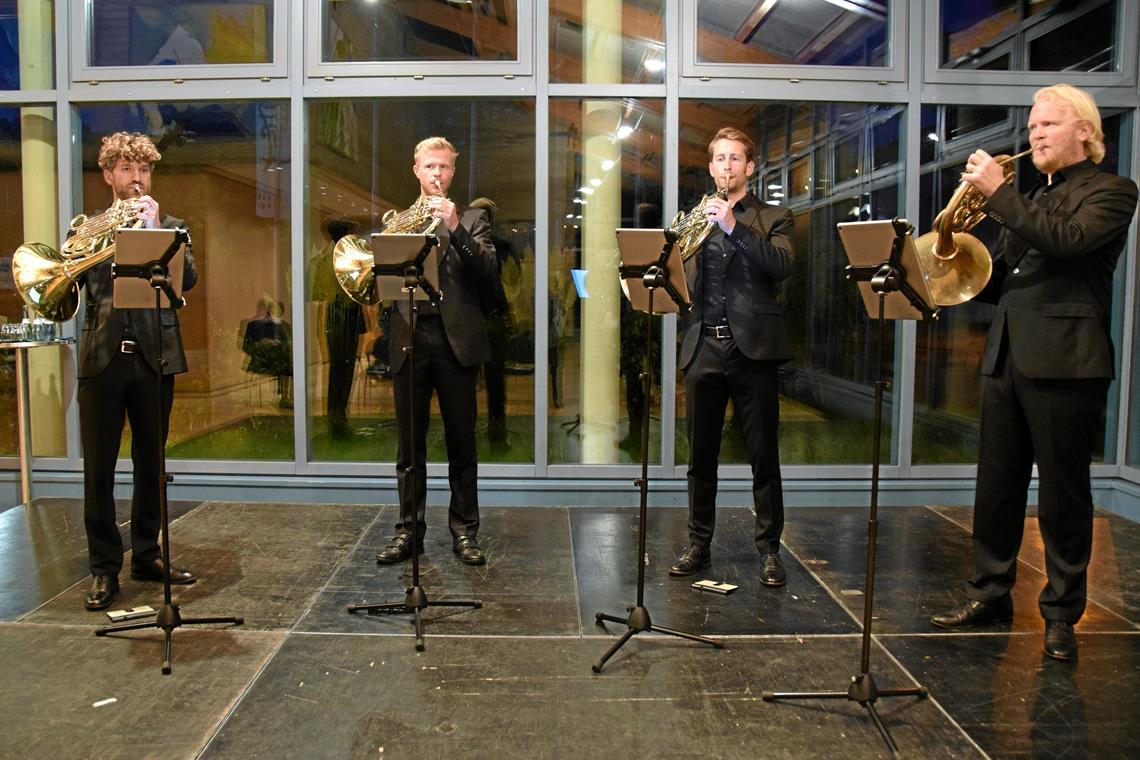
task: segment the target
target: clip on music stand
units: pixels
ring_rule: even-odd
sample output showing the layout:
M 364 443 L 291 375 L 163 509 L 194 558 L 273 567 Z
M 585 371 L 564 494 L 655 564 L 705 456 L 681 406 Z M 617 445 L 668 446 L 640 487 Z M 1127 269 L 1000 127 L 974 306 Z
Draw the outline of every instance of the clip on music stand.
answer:
M 867 535 L 867 551 L 860 673 L 850 677 L 850 684 L 846 692 L 765 692 L 762 699 L 767 702 L 785 699 L 846 699 L 857 702 L 865 708 L 893 755 L 898 755 L 898 747 L 878 713 L 875 704 L 879 697 L 928 696 L 923 686 L 894 689 L 878 689 L 870 669 L 870 653 L 876 561 L 877 519 L 882 403 L 887 381 L 884 376 L 885 327 L 888 320 L 911 319 L 935 319 L 938 313 L 919 263 L 911 232 L 914 228 L 903 219 L 838 224 L 839 232 L 851 264 L 845 269 L 847 279 L 857 282 L 870 316 L 879 321 L 877 373 L 875 386 L 871 488 Z M 880 261 L 881 250 L 890 250 L 888 260 Z
M 690 300 L 679 252 L 674 250 L 676 236 L 659 229 L 616 229 L 621 261 L 619 272 L 623 291 L 632 307 L 649 315 L 645 347 L 645 366 L 640 376 L 647 404 L 651 398 L 651 348 L 653 340 L 653 315 L 688 311 Z M 627 608 L 628 614 L 625 618 L 597 611 L 595 618 L 598 626 L 607 622 L 624 623 L 628 629 L 592 666 L 593 672 L 598 673 L 615 653 L 636 634 L 647 631 L 667 634 L 723 648 L 723 642 L 694 634 L 653 625 L 644 601 L 648 479 L 649 422 L 650 416 L 647 409 L 643 419 L 641 477 L 633 482 L 640 489 L 637 566 L 637 596 L 635 605 Z M 655 291 L 663 289 L 670 298 L 655 305 Z
M 403 348 L 406 353 L 405 364 L 408 374 L 409 396 L 404 423 L 408 431 L 410 465 L 406 471 L 411 507 L 412 573 L 411 586 L 406 587 L 404 602 L 373 604 L 351 604 L 346 607 L 349 613 L 364 611 L 370 614 L 412 614 L 414 619 L 415 647 L 417 651 L 425 651 L 422 610 L 434 606 L 482 608 L 482 602 L 477 600 L 454 600 L 430 601 L 420 583 L 419 562 L 420 532 L 418 514 L 416 456 L 414 346 L 415 340 L 417 300 L 438 303 L 442 295 L 434 285 L 439 282 L 438 257 L 439 238 L 434 235 L 400 233 L 396 234 L 375 233 L 371 236 L 374 259 L 375 288 L 380 299 L 394 299 L 406 294 L 409 318 L 408 344 Z M 403 517 L 403 498 L 400 494 L 400 512 Z
M 162 369 L 167 363 L 162 354 L 161 308 L 181 308 L 185 303 L 181 293 L 185 246 L 191 240 L 185 229 L 121 229 L 116 232 L 115 260 L 112 266 L 113 290 L 113 306 L 117 309 L 152 309 L 155 358 L 156 406 L 154 413 L 157 472 L 157 491 L 161 532 L 160 548 L 163 566 L 164 602 L 154 621 L 120 624 L 98 628 L 95 636 L 156 627 L 164 632 L 164 651 L 161 673 L 168 675 L 172 672 L 172 632 L 184 625 L 229 623 L 235 625 L 243 624 L 243 617 L 182 618 L 177 604 L 172 603 L 167 485 L 173 479 L 166 474 Z

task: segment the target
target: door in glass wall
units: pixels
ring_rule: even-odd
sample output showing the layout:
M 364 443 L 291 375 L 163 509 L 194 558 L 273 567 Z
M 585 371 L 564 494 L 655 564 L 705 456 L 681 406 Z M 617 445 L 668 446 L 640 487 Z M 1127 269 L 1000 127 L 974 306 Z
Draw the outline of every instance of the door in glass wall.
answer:
M 151 195 L 160 203 L 160 212 L 183 219 L 191 235 L 199 283 L 184 295 L 188 303 L 178 314 L 189 371 L 177 377 L 167 452 L 171 458 L 233 460 L 292 460 L 294 455 L 291 269 L 290 265 L 289 136 L 288 104 L 274 101 L 156 102 L 85 105 L 76 110 L 82 150 L 80 208 L 87 213 L 105 208 L 113 199 L 96 160 L 104 136 L 119 131 L 135 131 L 150 135 L 162 157 L 154 166 Z M 129 453 L 128 436 L 124 436 L 123 456 Z
M 899 214 L 904 173 L 897 150 L 903 113 L 901 107 L 855 104 L 736 101 L 682 101 L 680 112 L 680 167 L 679 208 L 688 210 L 714 189 L 709 171 L 709 142 L 722 126 L 737 126 L 756 142 L 756 169 L 748 189 L 763 201 L 791 209 L 794 223 L 792 275 L 783 282 L 779 300 L 788 323 L 794 358 L 780 367 L 780 452 L 782 464 L 867 464 L 871 459 L 874 387 L 877 372 L 878 322 L 869 318 L 856 286 L 844 279 L 847 257 L 837 234 L 837 223 L 889 219 Z M 748 463 L 744 439 L 730 407 L 725 422 L 720 463 Z M 677 463 L 689 460 L 683 371 L 677 378 Z M 894 365 L 894 323 L 888 325 L 884 361 L 889 373 Z M 884 444 L 892 437 L 894 414 L 884 412 Z
M 650 460 L 660 461 L 660 417 L 653 412 L 660 402 L 661 317 L 652 317 L 653 340 L 649 342 L 650 317 L 631 309 L 621 290 L 616 227 L 660 228 L 662 224 L 662 126 L 663 100 L 629 99 L 551 99 L 549 187 L 550 216 L 549 290 L 549 462 L 606 464 L 641 461 L 644 415 L 650 415 Z M 647 346 L 650 351 L 651 397 L 647 397 L 640 378 L 645 366 Z
M 359 292 L 350 295 L 338 280 L 334 265 L 345 251 L 370 249 L 370 234 L 384 229 L 386 213 L 408 210 L 421 192 L 413 170 L 416 143 L 437 134 L 449 140 L 459 153 L 448 196 L 456 204 L 487 210 L 496 257 L 495 279 L 478 292 L 483 331 L 491 345 L 491 359 L 480 365 L 477 393 L 477 453 L 480 463 L 534 461 L 534 321 L 534 101 L 449 98 L 445 100 L 403 99 L 316 100 L 308 102 L 308 153 L 306 209 L 306 347 L 311 458 L 322 461 L 396 461 L 397 430 L 391 372 L 393 354 L 405 350 L 391 338 L 396 299 L 375 301 Z M 442 421 L 434 395 L 427 439 L 429 461 L 447 462 Z
M 17 281 L 41 291 L 49 287 L 55 292 L 66 292 L 66 280 L 58 266 L 39 271 L 35 264 L 20 272 L 13 262 L 13 253 L 24 243 L 36 243 L 59 249 L 55 109 L 49 106 L 27 106 L 20 108 L 0 108 L 0 217 L 6 221 L 0 228 L 0 455 L 11 456 L 18 452 L 15 350 L 3 348 L 3 341 L 19 342 L 57 336 L 62 326 L 49 324 L 39 313 L 26 307 L 17 287 Z M 66 454 L 65 411 L 74 396 L 73 347 L 58 344 L 28 350 L 28 409 L 32 423 L 31 452 L 37 456 L 62 456 Z

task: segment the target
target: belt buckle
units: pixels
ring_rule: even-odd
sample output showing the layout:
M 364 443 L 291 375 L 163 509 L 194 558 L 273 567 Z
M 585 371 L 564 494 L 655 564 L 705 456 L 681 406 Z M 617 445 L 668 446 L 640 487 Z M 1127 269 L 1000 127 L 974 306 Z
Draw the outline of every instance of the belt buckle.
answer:
M 120 344 L 120 352 L 128 354 L 132 354 L 137 352 L 138 346 L 137 342 L 132 340 L 122 340 Z
M 713 326 L 712 325 L 713 337 L 719 340 L 723 340 L 731 338 L 731 333 L 727 325 L 717 325 Z

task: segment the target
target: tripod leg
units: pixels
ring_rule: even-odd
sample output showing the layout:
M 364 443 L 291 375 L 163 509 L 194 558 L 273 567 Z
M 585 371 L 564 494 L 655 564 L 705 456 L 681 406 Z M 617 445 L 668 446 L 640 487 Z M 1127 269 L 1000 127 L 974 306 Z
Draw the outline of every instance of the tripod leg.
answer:
M 592 665 L 592 671 L 599 674 L 607 661 L 626 643 L 638 632 L 634 628 L 629 628 L 618 641 L 613 644 L 607 652 L 603 654 L 601 658 Z
M 697 642 L 709 644 L 719 649 L 725 648 L 723 642 L 710 638 L 690 633 L 668 628 L 652 625 L 649 630 L 674 636 Z
M 899 753 L 898 747 L 890 733 L 880 717 L 873 703 L 867 703 L 863 705 L 867 710 L 879 732 L 887 745 L 889 750 L 893 756 L 897 756 Z
M 413 609 L 414 619 L 415 641 L 415 647 L 416 651 L 424 652 L 425 646 L 421 610 L 418 606 Z
M 164 629 L 164 653 L 162 662 L 161 671 L 164 675 L 170 675 L 172 672 L 172 629 Z
M 223 624 L 242 625 L 244 622 L 244 618 L 238 617 L 209 617 L 205 618 L 200 618 L 182 619 L 182 625 L 193 624 Z

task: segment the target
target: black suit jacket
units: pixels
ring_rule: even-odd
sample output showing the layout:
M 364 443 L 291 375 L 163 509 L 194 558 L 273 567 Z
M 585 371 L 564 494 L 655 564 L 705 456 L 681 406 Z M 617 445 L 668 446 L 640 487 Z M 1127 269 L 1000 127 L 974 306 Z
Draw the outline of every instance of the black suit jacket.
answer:
M 1005 334 L 1010 353 L 1018 370 L 1026 377 L 1041 379 L 1113 378 L 1114 361 L 1110 330 L 1110 311 L 1113 272 L 1137 204 L 1137 186 L 1131 180 L 1098 171 L 1088 159 L 1060 171 L 1065 180 L 1047 195 L 1048 207 L 1043 207 L 1005 184 L 988 199 L 986 213 L 1004 226 L 996 250 L 993 282 L 982 295 L 998 293 L 996 312 L 982 360 L 982 374 L 994 375 Z
M 731 251 L 725 275 L 726 310 L 730 329 L 737 346 L 744 355 L 752 359 L 788 361 L 792 355 L 783 308 L 777 300 L 778 283 L 791 275 L 793 257 L 791 235 L 794 226 L 790 210 L 765 203 L 749 192 L 734 208 L 736 226 L 727 238 Z M 686 369 L 691 363 L 699 346 L 702 321 L 702 282 L 700 261 L 704 250 L 686 263 L 686 273 L 692 297 L 692 307 L 683 323 L 679 362 L 681 368 Z M 716 226 L 704 245 L 724 233 Z
M 489 220 L 485 210 L 459 207 L 459 226 L 451 233 L 442 224 L 439 233 L 441 254 L 439 264 L 440 313 L 450 346 L 461 366 L 470 367 L 484 363 L 492 359 L 491 346 L 483 325 L 483 314 L 480 304 L 480 293 L 488 293 L 495 287 L 496 271 L 496 252 L 492 241 Z M 398 372 L 404 363 L 409 327 L 408 303 L 401 298 L 391 322 L 390 365 L 393 372 Z
M 111 261 L 107 261 L 88 271 L 80 281 L 86 285 L 86 307 L 85 318 L 79 349 L 78 378 L 94 377 L 102 372 L 119 349 L 122 338 L 122 322 L 120 310 L 113 308 L 113 280 L 111 274 Z M 177 311 L 173 309 L 161 309 L 160 314 L 162 333 L 162 354 L 166 362 L 162 374 L 174 374 L 187 372 L 187 365 L 181 337 Z M 159 362 L 154 349 L 153 309 L 130 309 L 131 321 L 140 350 L 153 370 Z M 189 291 L 197 283 L 197 273 L 190 243 L 185 248 L 182 291 Z M 184 220 L 164 214 L 160 226 L 165 229 L 185 227 Z

